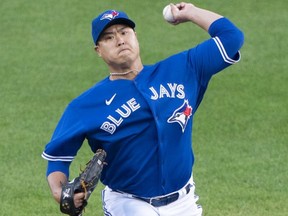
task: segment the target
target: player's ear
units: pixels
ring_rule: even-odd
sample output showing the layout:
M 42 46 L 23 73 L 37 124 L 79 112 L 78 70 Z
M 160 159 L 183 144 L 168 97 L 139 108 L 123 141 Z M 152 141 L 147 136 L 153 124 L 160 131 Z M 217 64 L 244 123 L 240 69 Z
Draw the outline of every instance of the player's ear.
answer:
M 94 49 L 100 58 L 102 56 L 100 51 L 99 46 L 97 43 L 94 48 Z

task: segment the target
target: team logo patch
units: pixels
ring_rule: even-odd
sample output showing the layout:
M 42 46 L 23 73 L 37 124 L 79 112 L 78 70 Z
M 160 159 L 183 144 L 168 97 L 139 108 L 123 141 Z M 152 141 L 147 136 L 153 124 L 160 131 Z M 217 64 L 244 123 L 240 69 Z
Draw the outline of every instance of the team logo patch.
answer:
M 116 11 L 114 10 L 109 13 L 107 13 L 103 14 L 101 18 L 100 19 L 100 20 L 109 19 L 107 20 L 112 20 L 120 14 Z
M 184 132 L 189 119 L 192 114 L 192 108 L 189 104 L 188 100 L 184 100 L 184 102 L 179 108 L 175 110 L 171 117 L 166 121 L 169 123 L 177 123 L 181 126 L 183 134 Z

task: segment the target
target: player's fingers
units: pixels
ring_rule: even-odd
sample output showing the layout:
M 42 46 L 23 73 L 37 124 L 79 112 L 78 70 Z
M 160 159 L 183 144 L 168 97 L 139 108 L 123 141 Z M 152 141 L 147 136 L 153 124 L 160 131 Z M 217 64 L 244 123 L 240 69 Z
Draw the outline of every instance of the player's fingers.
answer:
M 176 6 L 178 10 L 180 10 L 184 8 L 186 3 L 184 2 L 180 2 L 182 3 L 178 3 L 174 5 Z
M 172 3 L 170 3 L 171 12 L 173 16 L 175 21 L 173 22 L 169 22 L 172 24 L 177 25 L 179 22 L 177 20 L 178 15 L 179 11 L 178 7 L 176 7 L 178 6 Z
M 176 14 L 178 11 L 178 10 L 177 6 L 171 3 L 170 4 L 171 12 L 174 17 L 174 13 L 176 16 Z
M 85 198 L 85 193 L 77 193 L 75 194 L 74 195 L 74 204 L 76 208 L 77 208 L 83 205 L 83 202 Z
M 176 21 L 171 24 L 173 24 L 175 25 L 186 22 L 190 20 L 191 13 L 191 9 L 196 6 L 192 5 L 194 4 L 182 2 L 181 3 L 175 4 L 176 5 L 170 4 L 171 8 L 171 11 L 175 20 Z

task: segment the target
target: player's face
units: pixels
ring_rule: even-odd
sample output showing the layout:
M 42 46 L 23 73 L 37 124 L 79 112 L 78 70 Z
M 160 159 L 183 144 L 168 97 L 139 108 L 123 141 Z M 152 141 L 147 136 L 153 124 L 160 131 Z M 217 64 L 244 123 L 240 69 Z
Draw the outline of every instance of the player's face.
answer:
M 98 54 L 109 66 L 114 67 L 120 66 L 121 67 L 129 67 L 135 63 L 135 61 L 139 60 L 139 45 L 136 33 L 133 29 L 125 25 L 118 24 L 110 27 L 105 30 L 101 35 L 97 45 L 96 44 L 95 49 Z

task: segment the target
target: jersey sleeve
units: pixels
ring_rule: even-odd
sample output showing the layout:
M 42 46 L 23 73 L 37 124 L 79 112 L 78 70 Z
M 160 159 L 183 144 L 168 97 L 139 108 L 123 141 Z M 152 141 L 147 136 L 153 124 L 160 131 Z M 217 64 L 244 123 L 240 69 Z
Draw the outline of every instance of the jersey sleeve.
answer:
M 68 176 L 69 174 L 69 168 L 70 164 L 73 160 L 81 146 L 85 138 L 84 127 L 81 121 L 81 119 L 77 112 L 77 109 L 70 105 L 69 105 L 64 112 L 54 132 L 50 141 L 46 146 L 41 156 L 48 161 L 47 176 L 52 172 L 56 171 L 60 171 L 64 173 Z
M 206 86 L 213 75 L 231 65 L 239 62 L 241 57 L 239 49 L 242 47 L 244 40 L 244 36 L 241 30 L 239 29 L 231 22 L 225 17 L 219 19 L 212 23 L 208 31 L 211 37 L 211 38 L 198 45 L 193 49 L 190 50 L 191 63 L 196 69 L 198 76 L 201 85 Z

